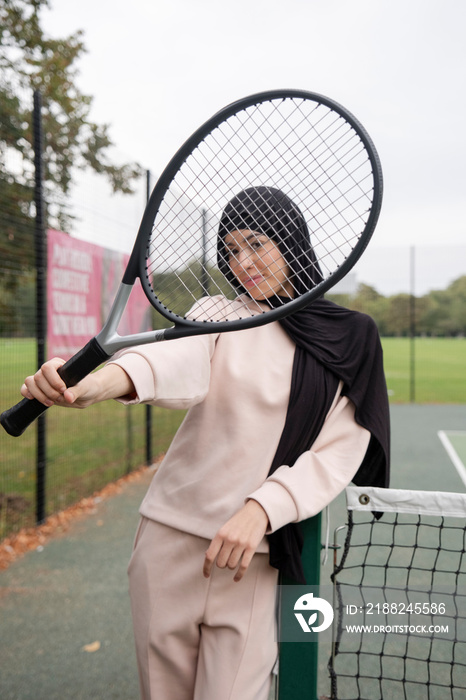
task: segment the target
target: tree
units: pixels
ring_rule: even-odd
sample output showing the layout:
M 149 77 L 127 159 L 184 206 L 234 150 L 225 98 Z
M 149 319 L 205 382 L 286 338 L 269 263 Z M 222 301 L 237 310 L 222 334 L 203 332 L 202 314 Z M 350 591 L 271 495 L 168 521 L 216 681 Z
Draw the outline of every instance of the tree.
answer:
M 380 332 L 382 336 L 387 334 L 387 324 L 388 300 L 374 288 L 366 284 L 361 283 L 354 294 L 336 295 L 329 293 L 328 298 L 338 304 L 370 315 L 375 320 Z
M 37 89 L 41 91 L 43 98 L 44 163 L 45 190 L 48 224 L 68 231 L 73 220 L 67 200 L 75 169 L 90 168 L 108 178 L 114 191 L 131 192 L 133 180 L 142 173 L 136 164 L 116 165 L 109 160 L 108 151 L 112 144 L 108 125 L 95 124 L 89 117 L 92 101 L 91 97 L 82 93 L 76 85 L 77 62 L 85 50 L 81 30 L 63 39 L 53 39 L 45 35 L 40 23 L 40 11 L 49 5 L 49 0 L 0 0 L 0 206 L 3 214 L 0 223 L 0 265 L 28 266 L 31 258 L 33 201 L 33 162 L 31 116 L 32 92 Z
M 414 328 L 415 335 L 442 336 L 466 336 L 466 331 L 466 275 L 455 279 L 445 290 L 434 290 L 424 296 L 413 299 L 410 294 L 402 293 L 386 297 L 378 293 L 376 289 L 366 284 L 359 284 L 355 294 L 349 295 L 327 295 L 330 299 L 341 305 L 369 314 L 375 321 L 382 336 L 409 336 Z
M 419 324 L 419 330 L 429 335 L 451 336 L 466 335 L 466 276 L 462 276 L 453 281 L 445 290 L 434 290 L 425 298 L 426 302 Z
M 446 291 L 450 301 L 449 306 L 451 324 L 448 330 L 451 335 L 466 335 L 466 276 L 462 276 L 453 281 L 449 286 Z
M 356 295 L 353 304 L 353 308 L 369 315 L 375 320 L 379 328 L 379 332 L 384 336 L 387 332 L 387 316 L 389 303 L 387 299 L 374 288 L 368 285 L 361 283 L 358 287 Z

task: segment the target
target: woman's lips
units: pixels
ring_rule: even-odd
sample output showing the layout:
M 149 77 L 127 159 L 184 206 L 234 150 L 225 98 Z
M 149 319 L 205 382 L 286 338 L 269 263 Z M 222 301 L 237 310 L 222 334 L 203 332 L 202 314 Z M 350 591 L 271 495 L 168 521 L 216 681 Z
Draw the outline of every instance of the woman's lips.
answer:
M 247 288 L 251 288 L 258 285 L 262 282 L 264 278 L 260 275 L 254 275 L 256 276 L 246 278 L 246 279 L 241 282 L 243 286 Z

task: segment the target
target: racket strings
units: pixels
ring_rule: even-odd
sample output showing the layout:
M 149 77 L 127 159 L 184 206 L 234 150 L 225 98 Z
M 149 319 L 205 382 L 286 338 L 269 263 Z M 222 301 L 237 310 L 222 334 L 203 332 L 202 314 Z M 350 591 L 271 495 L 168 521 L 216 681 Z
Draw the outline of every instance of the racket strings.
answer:
M 174 314 L 184 316 L 198 299 L 207 295 L 234 298 L 238 293 L 219 271 L 219 263 L 230 264 L 230 257 L 217 251 L 218 224 L 228 201 L 248 187 L 267 186 L 279 189 L 290 196 L 306 219 L 311 235 L 311 241 L 318 263 L 314 266 L 325 280 L 335 273 L 357 244 L 369 218 L 373 200 L 374 177 L 366 149 L 355 129 L 338 113 L 323 105 L 307 99 L 281 98 L 262 102 L 239 111 L 223 121 L 200 141 L 178 170 L 166 191 L 156 214 L 146 256 L 146 273 L 155 297 Z M 269 269 L 268 291 L 273 294 L 280 280 Z M 296 267 L 305 274 L 304 262 L 296 260 Z M 298 289 L 292 277 L 288 280 L 296 296 Z M 216 305 L 212 301 L 211 318 L 215 319 Z M 291 256 L 291 246 L 285 250 Z
M 296 149 L 295 153 L 299 167 L 294 169 L 294 175 L 299 178 L 306 173 L 313 178 L 317 188 L 321 190 L 325 197 L 325 186 L 329 182 L 336 186 L 338 172 L 343 180 L 349 175 L 351 181 L 346 192 L 340 189 L 339 194 L 347 203 L 347 208 L 354 210 L 353 205 L 346 193 L 355 185 L 360 188 L 361 196 L 367 197 L 367 191 L 361 187 L 360 179 L 354 177 L 348 170 L 349 163 L 364 151 L 363 144 L 358 140 L 354 140 L 354 135 L 350 131 L 349 126 L 339 115 L 335 116 L 334 120 L 327 124 L 323 132 L 315 135 L 315 139 L 310 139 L 308 144 L 302 140 L 315 131 L 310 129 L 300 139 L 296 138 L 296 143 L 286 144 Z M 322 146 L 327 154 L 324 159 L 318 154 L 314 155 L 312 149 L 315 145 L 317 140 Z M 341 153 L 339 159 L 335 160 L 335 148 L 337 144 Z M 329 138 L 338 136 L 332 142 L 332 151 L 329 151 L 328 144 Z M 315 166 L 314 171 L 306 161 L 306 154 Z M 339 209 L 339 215 L 344 217 L 345 207 Z M 323 199 L 316 198 L 316 202 L 322 206 Z M 345 225 L 351 225 L 351 219 L 345 219 Z M 328 165 L 330 158 L 334 159 L 332 166 Z M 291 175 L 292 168 L 289 164 L 288 169 Z M 328 216 L 328 220 L 332 219 L 334 214 Z M 321 211 L 326 211 L 325 207 L 321 206 Z M 347 150 L 343 150 L 346 145 L 350 146 Z M 357 212 L 357 220 L 359 220 L 359 212 Z M 324 180 L 319 179 L 322 174 Z

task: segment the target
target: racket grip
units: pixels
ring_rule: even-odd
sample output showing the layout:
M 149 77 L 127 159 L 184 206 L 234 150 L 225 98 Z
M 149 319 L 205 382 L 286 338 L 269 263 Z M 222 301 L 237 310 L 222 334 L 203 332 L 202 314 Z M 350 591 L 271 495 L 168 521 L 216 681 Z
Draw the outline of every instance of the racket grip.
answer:
M 46 406 L 35 399 L 30 400 L 25 398 L 15 405 L 1 414 L 0 419 L 1 424 L 8 434 L 14 437 L 20 436 L 28 426 L 42 414 L 47 408 Z
M 110 357 L 101 347 L 94 337 L 88 344 L 62 366 L 58 371 L 67 387 L 72 387 Z M 38 418 L 48 407 L 37 400 L 25 398 L 15 405 L 0 415 L 0 423 L 8 434 L 14 437 L 20 436 L 32 422 Z

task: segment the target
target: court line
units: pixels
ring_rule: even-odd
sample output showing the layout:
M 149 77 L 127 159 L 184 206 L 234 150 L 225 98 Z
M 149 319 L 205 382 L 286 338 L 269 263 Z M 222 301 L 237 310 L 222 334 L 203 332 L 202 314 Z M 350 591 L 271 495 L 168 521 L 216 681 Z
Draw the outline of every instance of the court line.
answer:
M 466 468 L 456 451 L 448 437 L 447 432 L 443 430 L 439 430 L 437 434 L 453 464 L 455 467 L 461 480 L 466 487 Z M 453 434 L 464 434 L 464 431 L 447 431 Z

